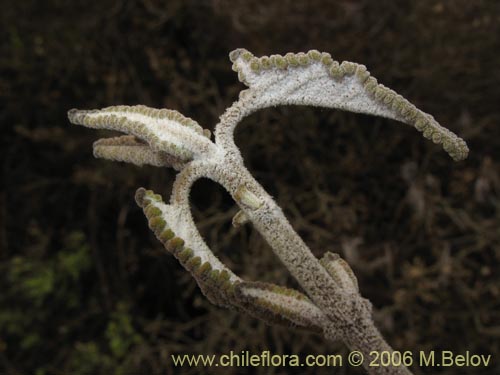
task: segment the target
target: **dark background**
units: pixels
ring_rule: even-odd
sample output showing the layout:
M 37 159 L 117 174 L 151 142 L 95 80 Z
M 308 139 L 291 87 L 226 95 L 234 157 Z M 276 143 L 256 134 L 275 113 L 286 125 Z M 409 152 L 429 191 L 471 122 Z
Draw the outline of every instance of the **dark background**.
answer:
M 500 373 L 500 127 L 500 2 L 463 0 L 375 1 L 246 1 L 242 0 L 182 1 L 2 1 L 0 15 L 0 105 L 2 181 L 0 195 L 0 374 L 134 374 L 207 373 L 201 368 L 173 369 L 171 353 L 226 354 L 231 350 L 307 355 L 346 352 L 342 343 L 326 343 L 321 337 L 265 323 L 210 305 L 192 279 L 152 235 L 133 197 L 137 187 L 151 188 L 168 199 L 175 171 L 116 163 L 92 158 L 92 141 L 108 134 L 69 125 L 65 112 L 71 108 L 98 108 L 116 104 L 139 104 L 176 109 L 210 129 L 244 86 L 239 83 L 228 59 L 228 52 L 242 46 L 258 56 L 315 49 L 332 53 L 334 59 L 364 63 L 380 82 L 394 89 L 466 140 L 471 150 L 468 160 L 457 163 L 412 128 L 390 120 L 331 110 L 293 107 L 265 110 L 246 118 L 235 135 L 250 170 L 276 199 L 296 229 L 318 257 L 328 250 L 343 254 L 358 276 L 362 293 L 374 303 L 376 322 L 391 345 L 400 350 L 448 350 L 493 355 L 493 364 L 487 369 L 432 368 L 414 369 L 416 373 L 491 374 Z M 193 213 L 206 242 L 235 272 L 248 279 L 296 285 L 262 239 L 250 226 L 236 230 L 229 225 L 236 209 L 230 197 L 213 182 L 199 181 L 192 192 Z M 292 368 L 211 368 L 209 373 L 294 373 Z M 333 368 L 310 368 L 310 373 L 335 373 Z M 355 373 L 346 366 L 336 374 Z

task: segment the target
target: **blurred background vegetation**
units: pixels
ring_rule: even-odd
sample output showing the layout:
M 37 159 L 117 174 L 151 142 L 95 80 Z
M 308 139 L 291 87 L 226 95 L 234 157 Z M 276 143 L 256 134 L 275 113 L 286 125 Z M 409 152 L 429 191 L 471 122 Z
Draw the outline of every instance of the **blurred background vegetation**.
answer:
M 361 0 L 326 1 L 160 0 L 122 1 L 6 0 L 0 11 L 0 111 L 2 162 L 0 201 L 0 374 L 135 374 L 208 373 L 204 368 L 173 369 L 171 353 L 220 354 L 243 350 L 305 355 L 346 352 L 344 345 L 324 342 L 321 337 L 263 323 L 210 305 L 190 277 L 153 237 L 133 199 L 136 188 L 143 186 L 169 197 L 174 171 L 113 163 L 92 158 L 91 141 L 109 134 L 70 126 L 65 115 L 69 108 L 98 108 L 116 104 L 139 104 L 176 109 L 211 129 L 242 88 L 227 57 L 230 50 L 243 46 L 257 55 L 315 50 L 331 52 L 335 59 L 365 63 L 373 75 L 466 139 L 471 149 L 469 160 L 454 164 L 440 148 L 421 138 L 416 130 L 390 120 L 315 108 L 281 108 L 262 111 L 247 118 L 235 134 L 250 170 L 274 197 L 317 256 L 329 250 L 343 254 L 358 275 L 362 293 L 374 303 L 376 323 L 396 350 L 447 350 L 494 355 L 490 368 L 414 369 L 415 373 L 470 374 L 500 374 L 500 87 L 500 1 L 462 0 L 377 1 Z M 227 193 L 210 181 L 199 181 L 192 194 L 193 211 L 198 227 L 214 251 L 242 277 L 297 286 L 253 228 L 232 229 L 230 221 L 237 209 Z M 291 368 L 220 368 L 209 373 L 295 373 Z M 332 368 L 313 368 L 310 373 L 332 373 Z M 356 373 L 346 366 L 336 374 Z

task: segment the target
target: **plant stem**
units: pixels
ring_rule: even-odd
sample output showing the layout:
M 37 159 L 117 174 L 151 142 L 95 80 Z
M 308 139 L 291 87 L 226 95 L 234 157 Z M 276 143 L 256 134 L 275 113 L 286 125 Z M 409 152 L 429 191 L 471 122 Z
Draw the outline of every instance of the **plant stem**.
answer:
M 307 293 L 314 303 L 329 317 L 331 324 L 324 328 L 324 335 L 328 340 L 342 339 L 351 349 L 360 351 L 365 359 L 363 364 L 368 373 L 375 374 L 412 374 L 405 366 L 377 367 L 370 367 L 370 352 L 375 351 L 380 353 L 384 351 L 392 353 L 393 349 L 388 345 L 374 324 L 367 302 L 360 294 L 348 294 L 338 288 L 333 279 L 294 230 L 284 215 L 282 211 L 262 187 L 239 161 L 232 161 L 229 156 L 224 162 L 224 168 L 214 168 L 212 178 L 226 188 L 243 210 L 255 227 L 270 245 L 276 254 Z M 248 194 L 258 199 L 262 203 L 257 208 L 244 205 L 241 198 L 243 188 Z

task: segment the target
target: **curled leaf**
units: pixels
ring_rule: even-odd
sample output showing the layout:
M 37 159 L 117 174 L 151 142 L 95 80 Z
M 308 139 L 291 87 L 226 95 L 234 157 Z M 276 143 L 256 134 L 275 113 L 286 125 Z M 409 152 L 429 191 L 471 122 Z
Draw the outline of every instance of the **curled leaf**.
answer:
M 102 158 L 114 161 L 128 162 L 139 166 L 146 165 L 150 165 L 160 167 L 165 166 L 180 170 L 186 164 L 182 160 L 161 151 L 153 151 L 148 144 L 133 136 L 127 135 L 124 136 L 100 139 L 93 144 L 94 157 L 98 158 Z
M 315 305 L 303 294 L 295 290 L 268 283 L 258 282 L 242 282 L 235 285 L 235 295 L 238 302 L 248 313 L 271 324 L 293 325 L 317 332 L 321 331 L 326 318 L 322 311 Z
M 193 120 L 185 117 L 176 111 L 150 108 L 142 105 L 135 106 L 113 106 L 98 110 L 79 110 L 73 109 L 68 112 L 68 118 L 73 123 L 96 129 L 104 129 L 115 130 L 129 134 L 145 141 L 153 151 L 166 153 L 185 162 L 192 160 L 198 155 L 213 152 L 215 147 L 213 143 L 206 137 L 206 132 Z
M 194 277 L 202 291 L 212 303 L 227 307 L 232 306 L 234 286 L 241 280 L 231 270 L 221 263 L 202 241 L 197 240 L 197 236 L 182 236 L 182 224 L 171 210 L 172 206 L 165 204 L 160 196 L 151 191 L 141 188 L 136 191 L 136 202 L 143 210 L 148 220 L 149 226 L 167 250 L 175 256 L 179 261 Z
M 241 98 L 247 101 L 254 109 L 283 105 L 305 105 L 332 108 L 390 118 L 413 126 L 420 131 L 424 131 L 424 136 L 443 146 L 444 150 L 455 160 L 465 159 L 468 154 L 468 147 L 463 140 L 447 129 L 443 127 L 430 115 L 420 110 L 399 94 L 379 83 L 370 74 L 364 65 L 344 61 L 341 64 L 333 59 L 329 53 L 324 53 L 314 50 L 304 53 L 266 56 L 259 59 L 245 49 L 238 49 L 230 52 L 230 58 L 241 82 L 250 87 L 250 90 L 243 91 Z
M 322 265 L 332 277 L 339 288 L 348 293 L 359 293 L 358 281 L 351 268 L 348 263 L 337 254 L 336 253 L 326 252 L 320 261 Z

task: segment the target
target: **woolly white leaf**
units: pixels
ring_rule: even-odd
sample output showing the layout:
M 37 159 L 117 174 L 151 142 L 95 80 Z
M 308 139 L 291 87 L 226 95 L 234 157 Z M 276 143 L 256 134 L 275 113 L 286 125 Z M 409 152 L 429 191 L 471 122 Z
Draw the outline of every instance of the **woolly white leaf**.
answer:
M 235 294 L 238 301 L 249 313 L 267 321 L 272 324 L 276 322 L 289 323 L 316 331 L 320 331 L 327 319 L 323 312 L 315 305 L 303 294 L 295 290 L 268 283 L 258 282 L 244 282 L 236 284 Z
M 113 106 L 98 110 L 70 110 L 68 114 L 69 120 L 73 123 L 96 129 L 106 129 L 115 130 L 134 135 L 148 143 L 152 150 L 158 152 L 164 152 L 184 161 L 189 161 L 203 154 L 210 154 L 216 151 L 216 147 L 207 137 L 207 133 L 193 120 L 185 117 L 176 111 L 149 108 L 142 105 L 135 106 Z
M 148 217 L 150 226 L 157 236 L 167 246 L 172 245 L 174 248 L 178 244 L 169 244 L 168 242 L 176 239 L 182 239 L 182 247 L 191 250 L 192 253 L 182 261 L 186 262 L 191 258 L 199 257 L 199 261 L 200 265 L 206 263 L 210 264 L 212 270 L 224 271 L 228 273 L 232 282 L 241 280 L 217 258 L 207 246 L 194 226 L 190 225 L 188 214 L 183 211 L 181 207 L 174 205 L 164 203 L 160 195 L 156 194 L 149 190 L 141 189 L 136 192 L 136 200 L 139 206 L 143 208 L 147 217 Z
M 328 252 L 321 258 L 320 262 L 330 275 L 331 275 L 338 287 L 348 293 L 359 293 L 358 281 L 352 270 L 346 261 L 342 259 L 339 255 L 335 253 Z
M 93 144 L 94 156 L 97 158 L 102 158 L 114 161 L 119 161 L 132 163 L 139 166 L 146 165 L 150 165 L 159 167 L 166 166 L 179 170 L 184 166 L 184 162 L 166 153 L 153 151 L 148 144 L 144 143 L 134 136 L 127 135 L 118 137 L 100 139 Z
M 258 58 L 242 48 L 230 53 L 230 58 L 233 63 L 233 69 L 238 72 L 239 80 L 251 88 L 241 93 L 241 97 L 253 110 L 278 105 L 306 105 L 333 108 L 384 117 L 400 121 L 413 126 L 418 130 L 424 132 L 424 137 L 442 145 L 454 160 L 461 160 L 467 158 L 468 148 L 464 141 L 435 121 L 431 115 L 423 112 L 392 90 L 380 84 L 371 76 L 364 65 L 345 61 L 341 64 L 331 58 L 330 54 L 313 50 L 306 53 L 266 56 Z

